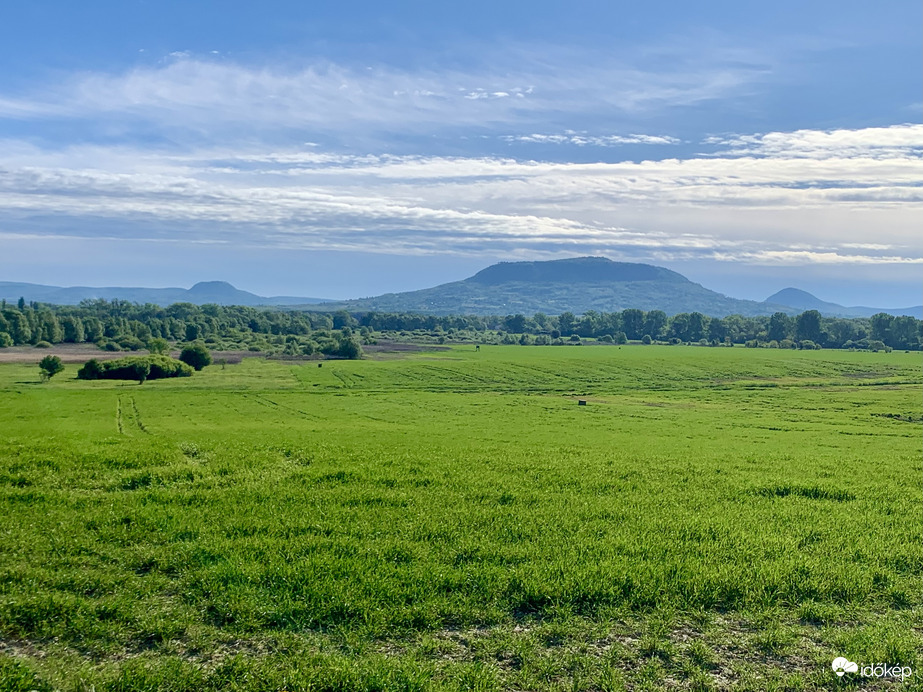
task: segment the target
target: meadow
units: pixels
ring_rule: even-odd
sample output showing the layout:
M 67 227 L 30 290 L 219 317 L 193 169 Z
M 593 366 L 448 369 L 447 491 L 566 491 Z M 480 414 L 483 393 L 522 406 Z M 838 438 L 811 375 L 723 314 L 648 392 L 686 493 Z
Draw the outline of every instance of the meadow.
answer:
M 892 689 L 893 681 L 834 675 L 833 658 L 913 667 L 900 689 L 923 689 L 921 353 L 646 346 L 464 347 L 351 361 L 281 363 L 255 358 L 207 368 L 189 378 L 138 383 L 75 380 L 77 364 L 43 385 L 35 365 L 0 363 L 0 690 L 659 690 L 767 690 Z

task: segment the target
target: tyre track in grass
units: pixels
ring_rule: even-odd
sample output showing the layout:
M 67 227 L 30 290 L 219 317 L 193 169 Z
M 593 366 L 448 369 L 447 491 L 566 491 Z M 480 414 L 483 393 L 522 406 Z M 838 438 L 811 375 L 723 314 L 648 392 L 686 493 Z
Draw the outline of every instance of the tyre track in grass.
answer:
M 255 402 L 270 409 L 277 409 L 287 411 L 291 413 L 295 413 L 308 419 L 316 421 L 321 419 L 319 416 L 291 406 L 274 401 L 263 395 L 255 394 L 248 395 L 246 394 L 242 396 L 246 399 L 251 399 Z

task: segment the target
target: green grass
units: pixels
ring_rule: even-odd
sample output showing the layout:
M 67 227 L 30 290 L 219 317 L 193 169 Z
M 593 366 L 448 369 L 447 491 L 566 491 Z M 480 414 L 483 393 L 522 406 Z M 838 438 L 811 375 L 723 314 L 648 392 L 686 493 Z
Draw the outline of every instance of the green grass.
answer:
M 43 385 L 34 366 L 0 365 L 0 689 L 155 690 L 831 689 L 861 683 L 837 680 L 829 665 L 834 657 L 914 666 L 910 689 L 921 679 L 921 378 L 919 354 L 631 346 L 456 349 L 387 360 L 332 361 L 293 366 L 253 359 L 229 367 L 211 366 L 189 379 L 135 383 L 74 380 L 75 366 Z

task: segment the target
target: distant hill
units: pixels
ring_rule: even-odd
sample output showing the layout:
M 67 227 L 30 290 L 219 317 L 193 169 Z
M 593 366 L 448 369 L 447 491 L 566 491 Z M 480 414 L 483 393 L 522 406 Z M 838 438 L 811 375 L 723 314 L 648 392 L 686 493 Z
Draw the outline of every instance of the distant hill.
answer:
M 810 293 L 796 288 L 786 288 L 767 298 L 765 302 L 787 305 L 802 311 L 807 310 L 817 310 L 826 316 L 851 317 L 869 317 L 875 314 L 883 312 L 898 316 L 903 315 L 913 316 L 919 319 L 923 319 L 923 306 L 919 306 L 904 308 L 877 308 L 861 306 L 846 307 L 838 304 L 821 300 Z
M 633 307 L 647 311 L 658 309 L 670 314 L 698 311 L 711 316 L 770 314 L 775 311 L 798 312 L 789 306 L 735 299 L 707 289 L 668 269 L 645 264 L 615 262 L 600 256 L 538 262 L 506 262 L 493 265 L 464 280 L 421 290 L 325 304 L 318 309 L 374 310 L 388 312 L 419 312 L 435 314 L 533 314 L 537 311 L 555 315 L 567 311 L 579 314 L 590 310 L 610 312 Z
M 151 303 L 164 306 L 179 302 L 187 302 L 199 305 L 213 303 L 222 305 L 271 306 L 320 303 L 324 299 L 297 297 L 263 297 L 236 288 L 229 283 L 221 281 L 199 282 L 189 289 L 177 288 L 97 287 L 60 287 L 26 283 L 0 282 L 0 297 L 12 303 L 23 297 L 28 302 L 32 301 L 63 305 L 74 305 L 86 299 L 123 300 L 140 303 Z
M 554 315 L 569 311 L 579 315 L 588 311 L 611 312 L 631 308 L 665 311 L 668 315 L 697 311 L 710 316 L 722 317 L 732 314 L 752 316 L 784 312 L 792 315 L 814 308 L 826 316 L 867 317 L 880 312 L 923 318 L 923 306 L 895 309 L 848 307 L 820 300 L 811 294 L 795 288 L 785 288 L 762 302 L 732 298 L 708 289 L 669 269 L 648 264 L 616 262 L 600 256 L 545 261 L 501 262 L 485 268 L 467 279 L 420 290 L 345 301 L 289 296 L 264 297 L 238 289 L 224 281 L 199 282 L 190 288 L 84 287 L 63 287 L 24 283 L 0 282 L 0 297 L 14 303 L 22 296 L 28 301 L 65 305 L 76 304 L 85 299 L 123 300 L 164 305 L 180 303 L 286 307 L 330 311 L 340 309 L 355 311 L 412 312 L 443 315 L 456 314 L 532 314 L 539 312 Z

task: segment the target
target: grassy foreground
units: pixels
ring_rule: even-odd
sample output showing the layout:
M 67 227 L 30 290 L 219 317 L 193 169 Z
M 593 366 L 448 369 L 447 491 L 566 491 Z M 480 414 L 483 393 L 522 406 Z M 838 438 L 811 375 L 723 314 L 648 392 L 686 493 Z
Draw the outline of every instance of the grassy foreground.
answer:
M 633 346 L 629 347 L 485 347 L 373 360 L 294 365 L 250 359 L 228 367 L 212 366 L 189 379 L 134 383 L 76 381 L 76 365 L 44 385 L 35 366 L 0 364 L 0 690 L 353 690 L 892 689 L 894 681 L 834 675 L 830 663 L 837 655 L 862 664 L 886 663 L 914 668 L 900 689 L 923 689 L 921 354 Z

